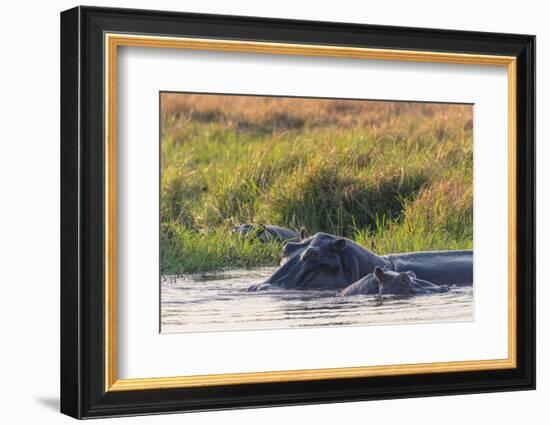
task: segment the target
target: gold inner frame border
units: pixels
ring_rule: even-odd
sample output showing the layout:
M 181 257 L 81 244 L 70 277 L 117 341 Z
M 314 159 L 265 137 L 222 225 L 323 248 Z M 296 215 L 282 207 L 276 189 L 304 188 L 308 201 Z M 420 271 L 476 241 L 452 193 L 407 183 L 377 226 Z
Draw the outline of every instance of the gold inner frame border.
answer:
M 104 275 L 105 303 L 105 366 L 104 373 L 105 391 L 126 391 L 264 383 L 404 375 L 427 373 L 442 373 L 506 369 L 515 368 L 517 364 L 516 341 L 517 323 L 516 319 L 517 251 L 516 206 L 517 199 L 516 174 L 516 88 L 517 84 L 516 57 L 505 56 L 402 50 L 281 43 L 137 35 L 106 33 L 104 37 L 105 57 L 104 69 L 105 75 L 105 132 L 104 136 L 105 158 L 105 271 Z M 163 48 L 289 55 L 316 56 L 400 61 L 502 66 L 507 68 L 508 76 L 508 328 L 508 357 L 503 359 L 350 367 L 183 376 L 117 379 L 116 267 L 117 263 L 116 222 L 116 168 L 117 158 L 116 154 L 117 116 L 116 106 L 117 90 L 117 51 L 120 46 L 134 47 Z

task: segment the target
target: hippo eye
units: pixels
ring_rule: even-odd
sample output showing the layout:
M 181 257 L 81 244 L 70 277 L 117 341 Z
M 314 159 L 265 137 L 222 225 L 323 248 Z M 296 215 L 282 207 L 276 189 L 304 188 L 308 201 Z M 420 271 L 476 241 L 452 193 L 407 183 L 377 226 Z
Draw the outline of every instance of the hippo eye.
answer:
M 303 257 L 303 260 L 307 262 L 315 262 L 319 260 L 319 254 L 316 252 L 311 250 L 307 250 L 309 251 L 306 251 Z
M 307 257 L 310 260 L 318 260 L 319 257 L 317 253 L 313 252 L 310 252 Z
M 400 283 L 407 283 L 409 282 L 409 278 L 408 274 L 404 273 L 400 273 L 402 274 L 399 274 L 398 279 Z

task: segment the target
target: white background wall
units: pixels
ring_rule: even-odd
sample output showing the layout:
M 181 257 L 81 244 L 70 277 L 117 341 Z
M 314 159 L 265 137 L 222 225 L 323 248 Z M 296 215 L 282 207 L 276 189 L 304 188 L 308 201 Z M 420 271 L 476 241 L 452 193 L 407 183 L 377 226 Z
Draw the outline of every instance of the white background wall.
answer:
M 0 18 L 1 43 L 0 54 L 0 192 L 2 199 L 0 210 L 0 370 L 0 421 L 7 424 L 26 423 L 68 423 L 71 419 L 58 414 L 59 368 L 59 51 L 59 12 L 78 3 L 56 0 L 48 2 L 4 1 Z M 543 268 L 550 252 L 545 240 L 550 234 L 547 218 L 550 214 L 547 185 L 550 181 L 550 168 L 544 163 L 549 157 L 550 126 L 545 118 L 549 116 L 550 36 L 549 14 L 543 1 L 480 1 L 462 0 L 458 2 L 407 0 L 374 2 L 346 0 L 335 2 L 280 0 L 268 2 L 239 0 L 137 1 L 96 1 L 97 5 L 320 20 L 487 31 L 529 33 L 537 35 L 538 113 L 538 239 L 538 391 L 278 408 L 117 419 L 109 423 L 179 423 L 184 420 L 191 424 L 224 423 L 228 424 L 283 423 L 309 422 L 319 424 L 340 422 L 353 423 L 462 424 L 488 421 L 501 424 L 548 423 L 550 416 L 547 406 L 550 395 L 550 375 L 549 288 Z

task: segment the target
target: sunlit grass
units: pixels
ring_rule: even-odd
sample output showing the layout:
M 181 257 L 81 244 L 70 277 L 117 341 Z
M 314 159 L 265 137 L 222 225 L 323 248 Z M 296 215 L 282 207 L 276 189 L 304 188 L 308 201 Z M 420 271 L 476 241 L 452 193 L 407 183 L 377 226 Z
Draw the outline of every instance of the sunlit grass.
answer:
M 296 229 L 304 226 L 312 232 L 322 231 L 353 238 L 368 248 L 380 253 L 420 250 L 472 248 L 472 111 L 470 106 L 374 102 L 312 101 L 239 97 L 163 95 L 162 113 L 161 273 L 168 274 L 207 271 L 225 268 L 277 264 L 281 248 L 277 243 L 263 244 L 256 240 L 240 238 L 230 232 L 232 226 L 246 222 L 275 224 Z

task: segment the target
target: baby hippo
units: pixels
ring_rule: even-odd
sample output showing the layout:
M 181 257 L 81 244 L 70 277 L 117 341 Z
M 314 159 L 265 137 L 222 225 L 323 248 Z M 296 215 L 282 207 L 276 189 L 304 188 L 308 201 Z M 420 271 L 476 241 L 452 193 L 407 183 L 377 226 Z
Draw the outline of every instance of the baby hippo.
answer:
M 417 278 L 414 272 L 410 271 L 404 272 L 397 272 L 388 270 L 384 270 L 377 266 L 372 273 L 366 276 L 345 288 L 339 294 L 339 296 L 362 295 L 378 295 L 381 297 L 384 295 L 399 295 L 406 296 L 436 293 L 441 293 L 449 291 L 449 287 L 445 285 L 439 286 L 427 281 Z

